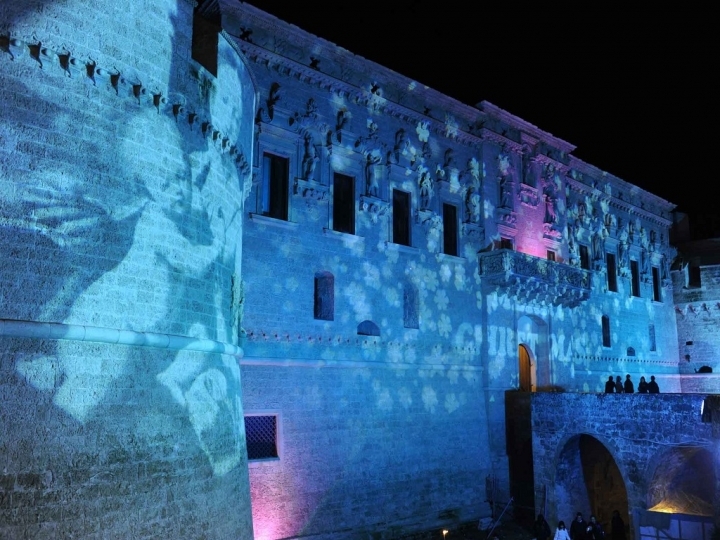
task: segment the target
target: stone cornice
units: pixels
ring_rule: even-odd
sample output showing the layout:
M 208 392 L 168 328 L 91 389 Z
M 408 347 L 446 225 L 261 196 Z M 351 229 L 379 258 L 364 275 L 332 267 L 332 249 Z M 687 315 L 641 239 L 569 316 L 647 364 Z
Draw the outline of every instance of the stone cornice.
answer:
M 298 62 L 275 53 L 252 43 L 243 41 L 234 35 L 235 43 L 244 55 L 251 61 L 268 67 L 285 76 L 292 77 L 321 89 L 339 94 L 361 104 L 367 104 L 373 99 L 373 95 L 367 90 L 337 79 L 332 76 L 310 68 Z M 418 122 L 427 123 L 428 129 L 436 135 L 475 148 L 480 146 L 484 140 L 494 140 L 490 137 L 496 138 L 500 143 L 520 152 L 523 146 L 487 129 L 483 129 L 484 135 L 478 136 L 466 132 L 458 128 L 449 133 L 444 123 L 384 98 L 380 98 L 378 108 L 385 114 L 405 122 L 414 128 Z
M 576 149 L 576 146 L 569 143 L 542 130 L 536 126 L 506 111 L 487 101 L 481 101 L 477 106 L 478 109 L 490 115 L 523 132 L 527 133 L 537 139 L 567 154 L 569 154 Z
M 566 177 L 567 184 L 573 190 L 579 193 L 596 197 L 601 200 L 607 201 L 610 206 L 619 210 L 625 211 L 629 214 L 639 216 L 662 227 L 669 227 L 673 224 L 671 220 L 658 215 L 638 207 L 629 202 L 607 194 L 596 188 L 589 186 L 570 177 Z
M 313 82 L 319 87 L 342 92 L 360 102 L 369 98 L 369 88 L 362 87 L 363 82 L 369 84 L 374 80 L 382 88 L 390 90 L 380 98 L 383 113 L 405 120 L 409 123 L 428 122 L 434 133 L 469 146 L 479 145 L 484 140 L 468 132 L 474 126 L 491 116 L 520 130 L 528 132 L 532 139 L 565 153 L 574 150 L 574 146 L 487 102 L 481 102 L 480 108 L 464 104 L 448 96 L 393 71 L 386 67 L 357 55 L 322 38 L 316 36 L 245 3 L 231 3 L 227 0 L 221 0 L 224 25 L 228 14 L 226 30 L 238 39 L 241 49 L 251 59 L 263 58 L 267 63 L 287 69 L 287 74 Z M 345 67 L 354 63 L 358 65 L 358 69 L 342 69 L 341 78 L 323 71 L 323 65 L 312 67 L 289 57 L 281 51 L 275 51 L 263 45 L 241 40 L 239 32 L 249 30 L 253 27 L 276 36 L 281 36 L 282 43 L 293 43 L 293 49 L 313 50 L 313 55 Z M 435 118 L 433 112 L 437 111 L 456 120 L 457 127 L 452 129 L 446 128 L 446 118 Z M 412 96 L 417 103 L 417 110 L 397 101 L 410 95 L 409 87 L 413 87 Z M 509 148 L 521 149 L 523 144 L 498 134 Z M 429 108 L 426 115 L 420 108 Z M 361 82 L 360 76 L 369 77 Z M 397 93 L 397 99 L 389 95 Z M 358 80 L 350 82 L 351 77 Z
M 579 159 L 574 156 L 570 156 L 569 167 L 578 171 L 595 179 L 601 179 L 617 186 L 628 192 L 640 192 L 644 198 L 648 200 L 650 203 L 658 206 L 660 210 L 669 213 L 675 209 L 676 205 L 658 196 L 622 179 L 595 166 L 587 163 Z

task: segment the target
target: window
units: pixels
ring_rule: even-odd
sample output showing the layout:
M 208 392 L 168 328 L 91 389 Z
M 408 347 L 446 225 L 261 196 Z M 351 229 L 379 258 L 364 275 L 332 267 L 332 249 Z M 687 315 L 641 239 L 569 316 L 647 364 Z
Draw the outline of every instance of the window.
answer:
M 580 245 L 580 264 L 582 269 L 586 270 L 590 270 L 590 264 L 589 249 L 587 245 Z
M 513 250 L 513 240 L 509 238 L 503 237 L 501 237 L 500 244 L 500 249 L 504 249 Z
M 289 159 L 272 154 L 264 153 L 263 160 L 262 207 L 262 214 L 278 219 L 284 220 L 288 220 L 288 183 Z
M 655 325 L 650 323 L 648 328 L 649 334 L 649 348 L 651 352 L 655 352 L 657 350 L 656 345 L 656 340 Z
M 413 285 L 407 284 L 404 289 L 404 304 L 403 322 L 405 328 L 419 329 L 419 300 L 417 288 Z
M 601 320 L 602 328 L 602 339 L 603 347 L 607 348 L 611 347 L 610 326 L 610 321 L 608 316 L 603 315 Z
M 269 459 L 278 458 L 277 429 L 277 415 L 249 415 L 244 417 L 247 451 L 249 460 Z
M 660 273 L 658 267 L 653 267 L 652 270 L 653 295 L 653 300 L 657 302 L 661 302 L 662 300 L 660 284 Z
M 204 2 L 200 1 L 194 10 L 192 32 L 192 44 L 191 53 L 192 59 L 198 62 L 214 76 L 217 76 L 218 52 L 218 34 L 221 30 L 220 11 L 216 2 Z
M 457 256 L 458 252 L 457 229 L 457 207 L 451 204 L 443 203 L 443 252 L 448 255 Z
M 365 320 L 360 323 L 357 328 L 357 335 L 376 336 L 380 337 L 380 330 L 378 326 L 374 322 L 369 320 Z
M 393 219 L 393 243 L 409 246 L 411 245 L 410 222 L 410 193 L 393 189 L 393 199 L 392 203 Z
M 555 251 L 551 250 L 547 250 L 547 260 L 552 261 L 556 261 L 556 255 Z
M 632 296 L 636 297 L 640 297 L 640 283 L 639 268 L 638 261 L 634 260 L 630 260 L 631 276 L 631 284 Z
M 687 286 L 691 288 L 700 288 L 702 285 L 701 280 L 701 276 L 700 267 L 694 264 L 690 264 L 686 269 L 687 275 Z
M 608 290 L 614 292 L 618 292 L 617 281 L 617 273 L 616 258 L 615 254 L 611 253 L 606 253 L 607 281 L 608 279 Z
M 315 274 L 314 285 L 314 319 L 331 321 L 334 320 L 334 276 L 328 272 L 320 272 Z
M 335 173 L 333 184 L 333 230 L 340 232 L 351 234 L 355 234 L 355 182 L 354 178 L 343 174 Z
M 632 347 L 628 347 L 626 351 L 626 355 L 629 357 L 634 357 L 636 354 L 636 352 L 634 348 Z

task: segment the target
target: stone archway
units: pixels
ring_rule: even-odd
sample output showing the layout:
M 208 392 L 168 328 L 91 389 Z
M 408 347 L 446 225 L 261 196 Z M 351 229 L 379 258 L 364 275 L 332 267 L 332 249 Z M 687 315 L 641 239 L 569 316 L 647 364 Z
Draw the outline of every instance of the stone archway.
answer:
M 569 523 L 578 511 L 582 512 L 586 520 L 593 513 L 606 531 L 609 531 L 613 511 L 617 509 L 626 525 L 626 530 L 629 534 L 628 539 L 632 538 L 629 515 L 627 490 L 621 473 L 613 456 L 604 444 L 593 436 L 582 434 L 573 437 L 565 443 L 556 462 L 556 474 L 554 492 L 556 518 Z
M 658 457 L 653 474 L 648 484 L 647 501 L 647 508 L 653 512 L 683 514 L 701 516 L 713 516 L 715 506 L 719 501 L 715 501 L 716 476 L 712 453 L 705 448 L 691 447 L 679 447 L 668 450 Z

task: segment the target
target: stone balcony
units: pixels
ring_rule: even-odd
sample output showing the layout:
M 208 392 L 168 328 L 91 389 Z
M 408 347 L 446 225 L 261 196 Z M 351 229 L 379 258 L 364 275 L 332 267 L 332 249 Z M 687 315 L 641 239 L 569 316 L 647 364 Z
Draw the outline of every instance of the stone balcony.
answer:
M 590 297 L 591 275 L 589 271 L 510 250 L 502 249 L 479 254 L 479 272 L 484 282 L 496 287 L 498 291 L 507 294 L 515 300 L 524 303 L 569 307 L 575 307 Z

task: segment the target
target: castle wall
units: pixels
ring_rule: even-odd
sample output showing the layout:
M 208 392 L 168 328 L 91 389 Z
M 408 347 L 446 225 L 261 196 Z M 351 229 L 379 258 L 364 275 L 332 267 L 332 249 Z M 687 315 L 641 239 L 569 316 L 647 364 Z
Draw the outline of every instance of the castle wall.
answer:
M 551 523 L 560 520 L 570 521 L 578 510 L 586 516 L 595 513 L 600 521 L 610 522 L 610 509 L 619 509 L 628 525 L 628 512 L 639 522 L 631 526 L 650 525 L 652 521 L 645 517 L 646 511 L 653 510 L 667 517 L 669 513 L 704 515 L 710 522 L 719 497 L 715 480 L 720 476 L 716 455 L 718 441 L 711 424 L 701 417 L 701 407 L 708 395 L 697 394 L 620 395 L 567 393 L 559 394 L 537 393 L 531 399 L 535 486 L 536 492 L 547 492 L 546 517 Z M 587 476 L 575 478 L 572 483 L 562 479 L 569 455 L 576 456 L 575 470 L 580 470 L 581 464 L 578 452 L 572 450 L 580 435 L 592 438 L 609 453 L 608 463 L 600 464 L 602 472 L 595 485 Z M 586 488 L 599 490 L 598 500 L 603 504 L 620 489 L 627 492 L 626 509 L 619 504 L 604 508 L 593 507 L 568 491 L 589 481 L 592 485 Z M 698 504 L 700 494 L 704 498 L 702 506 L 687 512 L 679 504 Z M 608 480 L 615 465 L 619 470 L 619 486 Z M 654 527 L 661 528 L 662 519 L 656 519 Z
M 599 392 L 609 375 L 656 376 L 664 392 L 677 385 L 677 341 L 666 264 L 672 251 L 667 243 L 670 205 L 569 155 L 573 147 L 489 104 L 470 108 L 247 6 L 224 3 L 223 22 L 251 63 L 259 88 L 253 187 L 246 205 L 243 269 L 245 292 L 243 391 L 246 413 L 277 415 L 279 457 L 250 463 L 254 521 L 257 533 L 274 539 L 311 534 L 329 538 L 352 537 L 352 530 L 391 536 L 488 516 L 490 499 L 501 508 L 512 496 L 506 436 L 505 390 L 521 387 L 518 347 L 525 344 L 531 357 L 534 389 Z M 617 291 L 608 292 L 605 251 L 616 253 Z M 351 178 L 350 208 L 339 216 L 341 177 Z M 483 259 L 507 252 L 498 275 L 484 269 Z M 610 343 L 603 346 L 601 316 L 610 317 Z M 631 261 L 637 263 L 638 296 L 632 296 Z M 588 269 L 581 269 L 580 244 L 589 250 Z M 330 277 L 332 295 L 318 293 L 318 289 Z M 408 207 L 394 199 L 397 191 L 408 195 Z M 455 207 L 455 221 L 447 220 L 447 205 Z M 475 494 L 462 504 L 457 493 Z
M 118 3 L 107 2 L 27 2 L 0 7 L 0 85 L 4 97 L 0 131 L 0 364 L 2 476 L 0 482 L 0 536 L 9 538 L 108 537 L 165 537 L 252 538 L 250 495 L 242 420 L 238 336 L 241 296 L 240 219 L 251 151 L 254 86 L 240 54 L 223 35 L 218 35 L 217 78 L 190 59 L 193 5 L 185 1 Z

